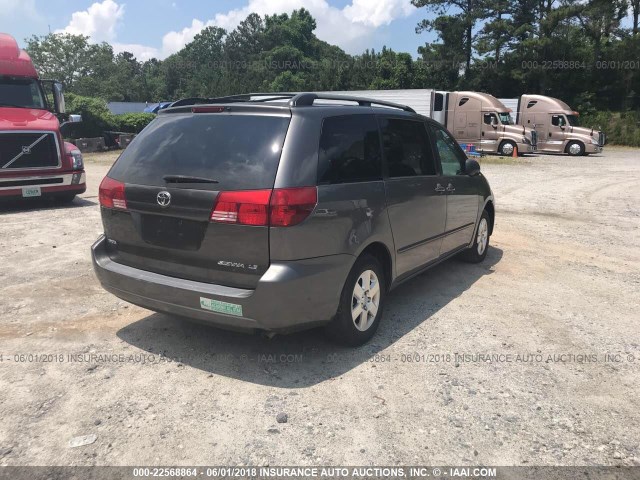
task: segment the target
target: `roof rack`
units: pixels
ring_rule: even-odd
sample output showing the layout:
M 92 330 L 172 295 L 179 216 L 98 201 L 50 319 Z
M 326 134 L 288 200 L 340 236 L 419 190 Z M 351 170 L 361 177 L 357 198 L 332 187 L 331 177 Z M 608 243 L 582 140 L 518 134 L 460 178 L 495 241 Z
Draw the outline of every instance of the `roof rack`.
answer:
M 199 104 L 231 103 L 242 102 L 264 102 L 276 100 L 288 100 L 289 107 L 312 106 L 316 100 L 348 101 L 357 103 L 361 106 L 366 106 L 370 107 L 376 105 L 400 109 L 412 113 L 416 113 L 414 109 L 408 106 L 399 104 L 362 97 L 328 94 L 308 93 L 274 92 L 272 93 L 252 93 L 210 98 L 206 98 L 196 97 L 178 100 L 170 105 L 170 107 L 175 107 Z
M 188 106 L 198 104 L 232 103 L 243 102 L 263 102 L 267 101 L 288 99 L 296 95 L 295 93 L 275 92 L 277 93 L 255 93 L 241 94 L 210 98 L 196 97 L 181 99 L 174 102 L 169 106 L 171 107 Z M 263 97 L 265 98 L 255 99 L 251 97 Z
M 361 106 L 369 106 L 378 105 L 400 109 L 412 113 L 416 113 L 414 109 L 408 106 L 395 103 L 378 100 L 362 97 L 341 95 L 329 94 L 305 93 L 300 93 L 293 96 L 289 102 L 289 105 L 293 107 L 302 106 L 309 106 L 313 105 L 315 100 L 324 100 L 347 101 L 357 102 Z

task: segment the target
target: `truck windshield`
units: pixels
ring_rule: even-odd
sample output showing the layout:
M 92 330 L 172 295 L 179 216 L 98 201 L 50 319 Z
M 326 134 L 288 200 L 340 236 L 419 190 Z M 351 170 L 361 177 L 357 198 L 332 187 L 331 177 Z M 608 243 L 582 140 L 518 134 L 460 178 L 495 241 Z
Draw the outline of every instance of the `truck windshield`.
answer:
M 501 112 L 497 115 L 499 115 L 501 123 L 504 125 L 511 125 L 512 123 L 510 115 L 508 112 Z
M 0 107 L 9 107 L 28 108 L 45 109 L 45 104 L 43 96 L 37 80 L 33 79 L 16 78 L 0 76 Z
M 578 117 L 577 115 L 566 115 L 568 122 L 570 126 L 579 126 L 579 122 Z

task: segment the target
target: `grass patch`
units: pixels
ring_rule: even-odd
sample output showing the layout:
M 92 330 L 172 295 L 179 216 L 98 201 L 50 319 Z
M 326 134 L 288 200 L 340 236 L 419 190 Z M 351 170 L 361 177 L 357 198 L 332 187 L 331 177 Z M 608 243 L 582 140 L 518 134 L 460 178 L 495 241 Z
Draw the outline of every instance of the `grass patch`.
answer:
M 487 155 L 483 157 L 476 157 L 481 166 L 484 165 L 528 165 L 532 163 L 528 158 L 524 157 L 519 157 L 517 158 L 501 156 L 493 155 Z

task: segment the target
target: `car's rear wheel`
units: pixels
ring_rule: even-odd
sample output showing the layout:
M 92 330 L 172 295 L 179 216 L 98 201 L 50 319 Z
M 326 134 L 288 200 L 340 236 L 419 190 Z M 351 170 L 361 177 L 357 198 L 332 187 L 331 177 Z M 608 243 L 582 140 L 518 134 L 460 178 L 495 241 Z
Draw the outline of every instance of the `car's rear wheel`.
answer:
M 489 247 L 490 231 L 490 218 L 488 212 L 484 210 L 477 227 L 473 245 L 463 253 L 463 259 L 468 262 L 473 263 L 480 263 L 485 259 Z
M 373 256 L 367 254 L 358 258 L 348 276 L 343 288 L 337 313 L 332 321 L 327 327 L 327 333 L 337 342 L 352 346 L 362 345 L 372 338 L 378 327 L 383 310 L 385 296 L 386 282 L 383 269 L 379 261 Z

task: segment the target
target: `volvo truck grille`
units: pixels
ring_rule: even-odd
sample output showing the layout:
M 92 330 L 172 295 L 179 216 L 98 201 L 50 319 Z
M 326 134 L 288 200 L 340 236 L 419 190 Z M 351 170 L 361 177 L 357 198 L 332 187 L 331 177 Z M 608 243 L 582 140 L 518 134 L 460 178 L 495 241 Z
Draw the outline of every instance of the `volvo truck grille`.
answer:
M 57 136 L 54 132 L 40 131 L 8 131 L 4 132 L 0 132 L 0 170 L 44 169 L 51 168 L 57 168 L 61 166 Z

